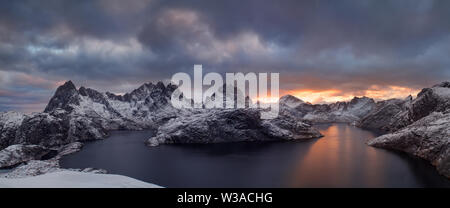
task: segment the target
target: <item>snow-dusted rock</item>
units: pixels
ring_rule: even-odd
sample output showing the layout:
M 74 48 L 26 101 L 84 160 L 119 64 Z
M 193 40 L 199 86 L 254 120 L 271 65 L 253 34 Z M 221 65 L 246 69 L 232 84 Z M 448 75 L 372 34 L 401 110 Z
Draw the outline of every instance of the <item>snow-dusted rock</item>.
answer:
M 428 115 L 433 112 L 444 112 L 448 109 L 450 109 L 450 82 L 443 82 L 440 84 L 435 85 L 431 88 L 426 88 L 422 89 L 422 91 L 418 93 L 417 97 L 411 101 L 406 110 L 394 116 L 390 124 L 390 131 L 394 131 L 402 128 Z
M 26 116 L 22 113 L 18 112 L 0 112 L 0 150 L 4 148 L 13 144 L 14 144 L 14 141 L 12 141 L 12 138 L 15 138 L 17 128 L 21 125 L 23 120 Z
M 373 99 L 366 97 L 354 97 L 351 101 L 347 102 L 338 102 L 326 105 L 318 105 L 315 110 L 305 115 L 304 119 L 312 121 L 312 122 L 321 123 L 338 122 L 351 123 L 359 120 L 370 112 L 375 108 L 375 102 Z
M 15 168 L 11 171 L 4 174 L 0 174 L 0 178 L 20 178 L 34 176 L 40 175 L 57 171 L 61 171 L 62 169 L 60 168 L 58 160 L 57 160 L 51 159 L 53 160 L 31 160 Z
M 281 115 L 277 118 L 268 120 L 262 120 L 262 126 L 264 129 L 264 133 L 270 137 L 275 138 L 281 140 L 297 140 L 317 138 L 324 136 L 316 129 L 310 124 L 295 118 Z
M 12 145 L 0 151 L 0 168 L 7 168 L 12 167 L 27 161 L 34 160 L 39 160 L 45 155 L 50 152 L 50 150 L 41 146 L 37 145 L 25 145 L 19 144 L 17 145 Z
M 370 129 L 388 130 L 391 129 L 391 125 L 395 120 L 396 117 L 401 115 L 403 111 L 407 110 L 411 103 L 412 98 L 413 97 L 409 96 L 405 99 L 391 99 L 377 102 L 374 110 L 362 118 L 357 124 L 358 128 L 359 127 Z
M 17 178 L 12 179 L 6 178 L 0 178 L 0 187 L 3 188 L 161 188 L 159 186 L 141 181 L 128 177 L 119 175 L 103 174 L 90 173 L 65 170 L 57 171 L 33 177 Z
M 446 113 L 434 112 L 429 115 L 398 131 L 378 137 L 368 141 L 368 144 L 372 146 L 398 150 L 403 151 L 427 160 L 431 162 L 437 169 L 440 173 L 450 178 L 450 111 Z
M 60 147 L 59 149 L 50 150 L 46 155 L 41 157 L 25 161 L 20 165 L 15 168 L 11 171 L 4 174 L 0 174 L 0 178 L 20 178 L 24 177 L 35 176 L 52 172 L 66 170 L 61 168 L 60 169 L 59 161 L 62 156 L 66 155 L 71 154 L 80 150 L 84 145 L 80 142 L 75 142 Z M 90 168 L 82 169 L 71 169 L 69 170 L 76 171 L 95 173 L 106 173 L 106 171 L 101 169 Z M 35 160 L 37 159 L 43 159 L 41 160 Z M 27 155 L 30 156 L 30 154 Z
M 309 125 L 296 120 L 286 121 L 282 119 L 260 120 L 260 111 L 255 109 L 215 109 L 213 110 L 205 110 L 186 116 L 178 117 L 170 120 L 159 128 L 157 134 L 146 142 L 148 146 L 156 146 L 163 143 L 214 143 L 227 142 L 250 141 L 285 140 L 313 138 L 321 137 L 320 133 Z
M 0 188 L 14 188 L 18 187 L 31 188 L 66 188 L 75 187 L 86 188 L 93 187 L 97 188 L 110 187 L 159 187 L 155 185 L 142 182 L 128 177 L 117 175 L 108 175 L 105 170 L 92 168 L 80 169 L 60 169 L 59 162 L 60 157 L 77 151 L 82 147 L 82 143 L 76 142 L 64 146 L 59 149 L 57 155 L 47 160 L 28 160 L 11 171 L 0 175 Z M 7 149 L 17 149 L 16 147 L 12 148 L 8 147 Z M 31 154 L 25 154 L 28 158 Z
M 393 116 L 388 126 L 393 133 L 388 134 L 375 138 L 367 143 L 373 146 L 398 150 L 420 157 L 429 161 L 434 165 L 440 173 L 450 178 L 450 82 L 444 82 L 429 88 L 425 88 L 407 105 L 405 110 Z
M 75 142 L 68 144 L 61 147 L 60 148 L 56 157 L 59 159 L 61 157 L 67 155 L 72 154 L 76 152 L 80 151 L 83 146 L 83 143 L 79 142 Z

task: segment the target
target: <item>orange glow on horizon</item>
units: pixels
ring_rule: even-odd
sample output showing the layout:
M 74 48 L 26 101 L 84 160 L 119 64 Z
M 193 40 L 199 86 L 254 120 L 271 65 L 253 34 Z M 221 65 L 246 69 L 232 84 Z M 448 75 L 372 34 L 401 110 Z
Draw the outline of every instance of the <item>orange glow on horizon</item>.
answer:
M 315 103 L 331 103 L 333 102 L 350 100 L 355 96 L 351 95 L 340 95 L 338 94 L 342 92 L 339 90 L 332 89 L 330 90 L 325 90 L 321 91 L 315 90 L 299 90 L 289 91 L 285 94 L 289 94 L 294 96 L 306 102 Z
M 293 90 L 285 91 L 282 95 L 290 94 L 306 102 L 314 103 L 331 103 L 341 101 L 348 101 L 355 97 L 360 97 L 364 96 L 372 98 L 376 100 L 384 100 L 394 98 L 405 98 L 409 95 L 415 96 L 421 90 L 404 87 L 391 85 L 389 86 L 384 86 L 372 85 L 366 90 L 355 92 L 349 92 L 347 93 L 341 90 L 336 89 L 322 90 L 307 89 L 297 90 Z
M 372 85 L 366 90 L 355 92 L 349 92 L 347 93 L 341 90 L 336 89 L 322 90 L 307 89 L 282 91 L 280 97 L 286 95 L 292 95 L 306 102 L 315 104 L 322 103 L 332 103 L 340 101 L 348 101 L 355 97 L 360 97 L 365 96 L 377 100 L 384 100 L 394 98 L 398 98 L 403 99 L 410 95 L 415 96 L 421 90 L 404 87 L 391 85 L 392 86 L 384 86 Z M 279 98 L 277 97 L 265 96 L 267 97 L 260 97 L 252 98 L 252 102 L 270 103 L 274 103 L 278 102 Z

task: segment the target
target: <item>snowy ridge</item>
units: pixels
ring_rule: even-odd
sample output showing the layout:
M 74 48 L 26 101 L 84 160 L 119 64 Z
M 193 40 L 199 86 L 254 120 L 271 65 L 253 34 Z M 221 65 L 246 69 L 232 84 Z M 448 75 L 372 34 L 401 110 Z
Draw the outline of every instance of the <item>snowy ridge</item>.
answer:
M 368 119 L 385 120 L 391 122 L 387 125 L 392 133 L 386 134 L 368 141 L 368 144 L 372 146 L 402 151 L 429 161 L 435 166 L 439 173 L 450 178 L 450 86 L 450 82 L 444 82 L 429 88 L 425 88 L 419 93 L 415 99 L 411 100 L 411 97 L 407 98 L 402 107 L 397 109 L 389 108 L 381 109 L 379 112 Z
M 375 108 L 376 104 L 374 100 L 370 98 L 364 97 L 354 97 L 351 101 L 347 102 L 338 102 L 330 104 L 314 104 L 306 103 L 301 100 L 290 95 L 287 95 L 280 98 L 280 107 L 282 112 L 290 114 L 294 114 L 298 117 L 302 118 L 303 120 L 310 121 L 314 123 L 320 123 L 341 122 L 350 123 L 359 121 L 363 117 L 373 110 Z
M 304 101 L 294 96 L 290 95 L 284 95 L 286 96 L 282 96 L 279 100 L 279 102 L 284 104 L 291 108 L 295 108 L 299 106 L 300 105 L 305 103 Z

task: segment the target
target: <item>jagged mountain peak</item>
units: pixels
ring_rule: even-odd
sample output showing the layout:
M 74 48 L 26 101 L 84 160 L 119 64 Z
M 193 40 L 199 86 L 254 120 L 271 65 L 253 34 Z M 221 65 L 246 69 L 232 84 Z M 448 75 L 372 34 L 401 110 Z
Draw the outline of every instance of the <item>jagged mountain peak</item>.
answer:
M 59 86 L 55 92 L 55 95 L 58 95 L 69 94 L 77 92 L 77 90 L 75 84 L 70 80 L 66 82 L 63 85 Z
M 69 80 L 62 85 L 57 88 L 54 95 L 50 100 L 44 111 L 45 112 L 50 112 L 58 108 L 59 108 L 70 111 L 72 109 L 69 104 L 73 103 L 75 104 L 79 104 L 79 102 L 77 98 L 78 92 L 73 82 Z
M 66 81 L 63 85 L 59 86 L 62 88 L 69 89 L 75 89 L 76 91 L 76 87 L 74 83 L 70 80 Z

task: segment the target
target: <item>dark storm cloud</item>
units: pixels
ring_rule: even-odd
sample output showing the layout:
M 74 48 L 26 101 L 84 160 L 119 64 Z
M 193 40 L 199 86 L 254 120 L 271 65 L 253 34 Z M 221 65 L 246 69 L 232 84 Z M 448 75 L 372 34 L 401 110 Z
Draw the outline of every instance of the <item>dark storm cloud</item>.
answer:
M 393 0 L 389 1 L 355 0 L 334 1 L 328 0 L 305 1 L 289 0 L 276 1 L 242 0 L 215 1 L 201 0 L 136 0 L 132 1 L 112 0 L 84 1 L 36 0 L 22 1 L 2 1 L 0 5 L 0 71 L 3 76 L 0 80 L 0 87 L 3 99 L 15 91 L 22 99 L 16 98 L 9 101 L 32 99 L 37 102 L 48 99 L 57 82 L 71 79 L 80 84 L 118 92 L 129 90 L 142 82 L 169 79 L 173 73 L 181 71 L 192 72 L 192 64 L 204 64 L 204 72 L 280 72 L 283 89 L 339 89 L 342 93 L 363 91 L 374 85 L 391 85 L 415 88 L 421 88 L 450 78 L 450 62 L 447 56 L 450 52 L 450 1 Z M 24 74 L 39 78 L 53 84 L 35 85 L 30 80 L 19 83 L 11 82 Z M 40 92 L 35 97 L 18 92 L 25 89 L 29 92 Z M 0 110 L 10 108 L 0 102 Z
M 423 78 L 428 82 L 438 81 L 450 69 L 445 57 L 433 61 L 431 56 L 424 60 L 424 53 L 440 53 L 432 50 L 448 50 L 450 29 L 449 12 L 450 2 L 446 1 L 275 1 L 271 2 L 249 1 L 194 1 L 163 1 L 158 5 L 159 13 L 174 9 L 195 11 L 214 37 L 222 41 L 231 39 L 238 34 L 248 31 L 254 32 L 267 44 L 271 43 L 290 50 L 284 60 L 267 62 L 267 58 L 256 61 L 237 56 L 226 66 L 245 66 L 250 60 L 250 71 L 257 69 L 261 65 L 272 68 L 285 68 L 288 72 L 307 71 L 318 76 L 330 74 L 347 78 L 349 74 L 364 76 L 383 73 L 387 76 L 397 78 L 405 77 L 410 84 L 425 84 Z M 196 41 L 204 45 L 204 39 L 195 39 L 202 36 L 203 30 L 192 29 L 192 25 L 170 25 L 166 27 L 158 25 L 155 19 L 147 24 L 139 39 L 150 48 L 176 55 L 183 52 L 181 44 Z M 401 79 L 395 79 L 404 84 L 409 84 Z M 354 67 L 353 62 L 362 62 Z M 309 63 L 310 58 L 318 61 Z M 322 59 L 317 56 L 329 56 Z M 422 76 L 426 70 L 426 75 Z

